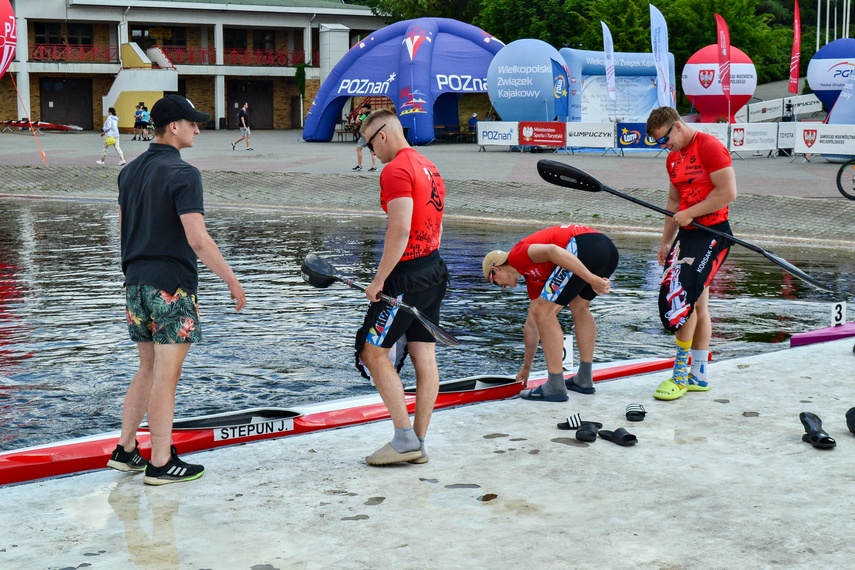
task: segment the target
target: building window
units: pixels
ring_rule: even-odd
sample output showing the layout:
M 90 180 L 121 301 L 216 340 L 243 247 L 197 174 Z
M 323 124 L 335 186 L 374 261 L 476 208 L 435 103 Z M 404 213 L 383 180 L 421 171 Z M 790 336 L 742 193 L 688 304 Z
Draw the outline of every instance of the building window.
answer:
M 90 45 L 94 44 L 94 38 L 91 24 L 69 23 L 67 26 L 67 39 L 69 45 Z
M 225 28 L 223 32 L 224 49 L 247 49 L 247 33 L 245 29 Z
M 62 44 L 62 38 L 60 30 L 60 24 L 56 23 L 38 23 L 34 23 L 34 39 L 36 44 Z
M 253 30 L 253 48 L 260 50 L 271 50 L 275 49 L 275 34 L 274 30 Z

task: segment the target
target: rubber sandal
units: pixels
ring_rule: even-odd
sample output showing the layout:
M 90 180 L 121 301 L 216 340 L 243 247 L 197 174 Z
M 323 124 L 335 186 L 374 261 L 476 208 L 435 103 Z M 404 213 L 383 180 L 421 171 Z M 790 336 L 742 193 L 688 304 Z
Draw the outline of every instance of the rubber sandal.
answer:
M 577 430 L 575 435 L 575 439 L 582 442 L 592 442 L 596 441 L 600 428 L 602 428 L 602 424 L 598 422 L 582 422 L 582 423 Z
M 425 453 L 424 452 L 421 456 L 415 459 L 409 460 L 408 463 L 415 464 L 424 464 L 428 462 L 429 460 L 429 456 Z
M 391 443 L 388 443 L 376 451 L 365 459 L 366 463 L 373 466 L 391 465 L 391 464 L 408 462 L 419 459 L 423 456 L 419 449 L 414 451 L 402 453 L 398 453 L 391 445 Z
M 566 421 L 557 424 L 557 428 L 563 430 L 574 430 L 578 429 L 582 422 L 580 413 L 576 413 L 571 416 L 568 416 Z
M 659 400 L 670 401 L 675 400 L 685 395 L 687 391 L 687 387 L 678 385 L 671 380 L 668 380 L 661 383 L 653 395 L 654 398 Z
M 635 445 L 638 441 L 636 436 L 630 433 L 625 428 L 619 428 L 613 432 L 605 430 L 599 431 L 599 436 L 620 446 L 630 446 Z
M 847 425 L 850 431 L 855 436 L 855 406 L 847 411 L 845 416 L 846 418 Z
M 827 434 L 822 428 L 822 422 L 820 418 L 811 412 L 802 412 L 799 417 L 806 432 L 802 437 L 802 441 L 809 443 L 814 447 L 820 449 L 830 449 L 836 447 L 836 441 Z
M 570 390 L 583 394 L 594 394 L 596 390 L 593 386 L 588 388 L 577 386 L 573 381 L 572 377 L 569 379 L 565 380 L 565 385 L 569 391 Z
M 687 391 L 696 392 L 704 392 L 709 391 L 711 387 L 708 381 L 704 381 L 699 379 L 690 373 L 687 383 Z
M 628 421 L 636 422 L 643 421 L 646 415 L 646 411 L 642 404 L 629 404 L 626 408 L 626 417 Z
M 525 400 L 536 401 L 561 402 L 566 402 L 569 398 L 567 394 L 564 394 L 556 396 L 545 396 L 541 385 L 536 388 L 531 390 L 522 390 L 520 393 L 520 398 Z

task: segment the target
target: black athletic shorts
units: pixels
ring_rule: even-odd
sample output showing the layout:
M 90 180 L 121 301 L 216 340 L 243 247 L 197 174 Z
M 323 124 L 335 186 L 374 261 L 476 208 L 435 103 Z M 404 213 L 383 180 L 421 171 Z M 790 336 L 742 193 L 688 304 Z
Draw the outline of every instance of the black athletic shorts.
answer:
M 667 257 L 659 292 L 659 304 L 660 318 L 665 329 L 674 333 L 684 324 L 692 314 L 696 302 L 710 283 L 727 257 L 731 245 L 731 241 L 700 229 L 680 228 Z M 726 221 L 709 227 L 727 234 L 731 234 L 730 224 Z
M 616 268 L 619 260 L 619 252 L 609 237 L 601 233 L 588 233 L 574 236 L 565 248 L 578 258 L 581 263 L 591 272 L 601 277 L 609 278 Z M 579 296 L 586 300 L 590 301 L 597 296 L 590 284 L 561 266 L 556 266 L 545 283 L 540 297 L 563 306 L 568 306 L 573 299 Z
M 437 251 L 426 257 L 399 263 L 384 283 L 383 293 L 395 298 L 416 309 L 423 315 L 435 323 L 440 323 L 440 307 L 446 292 L 449 275 L 446 266 Z M 357 331 L 355 344 L 357 368 L 365 375 L 360 360 L 359 355 L 365 342 L 385 348 L 392 348 L 400 338 L 405 337 L 407 342 L 435 342 L 433 335 L 410 313 L 396 306 L 391 306 L 384 301 L 371 303 L 366 313 L 362 327 Z

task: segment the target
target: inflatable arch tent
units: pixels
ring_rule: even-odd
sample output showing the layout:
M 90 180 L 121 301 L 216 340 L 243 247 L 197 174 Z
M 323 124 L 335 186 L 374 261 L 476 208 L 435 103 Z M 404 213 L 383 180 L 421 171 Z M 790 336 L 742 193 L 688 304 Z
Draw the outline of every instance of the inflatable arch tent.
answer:
M 448 18 L 422 18 L 398 22 L 375 32 L 351 48 L 332 70 L 320 89 L 310 108 L 304 125 L 303 138 L 307 141 L 330 141 L 341 118 L 343 107 L 349 98 L 363 96 L 386 96 L 393 102 L 411 145 L 429 144 L 434 138 L 434 124 L 459 124 L 457 101 L 460 93 L 487 93 L 487 73 L 491 60 L 505 44 L 476 27 Z
M 614 52 L 616 97 L 613 102 L 608 96 L 607 90 L 604 52 L 563 48 L 558 51 L 566 63 L 568 72 L 569 122 L 610 122 L 617 118 L 623 122 L 645 122 L 651 110 L 659 106 L 656 88 L 656 69 L 653 53 L 632 53 Z M 674 56 L 668 52 L 670 85 L 675 85 Z

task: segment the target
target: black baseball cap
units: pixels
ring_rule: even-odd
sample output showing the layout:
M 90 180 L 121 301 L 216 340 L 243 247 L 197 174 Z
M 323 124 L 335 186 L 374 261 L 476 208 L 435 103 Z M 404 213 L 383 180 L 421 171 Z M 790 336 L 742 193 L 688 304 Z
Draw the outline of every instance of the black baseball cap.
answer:
M 210 118 L 210 114 L 202 112 L 196 109 L 190 101 L 183 96 L 172 94 L 162 98 L 155 103 L 150 113 L 150 118 L 156 126 L 166 125 L 172 122 L 184 119 L 193 122 L 207 122 Z

